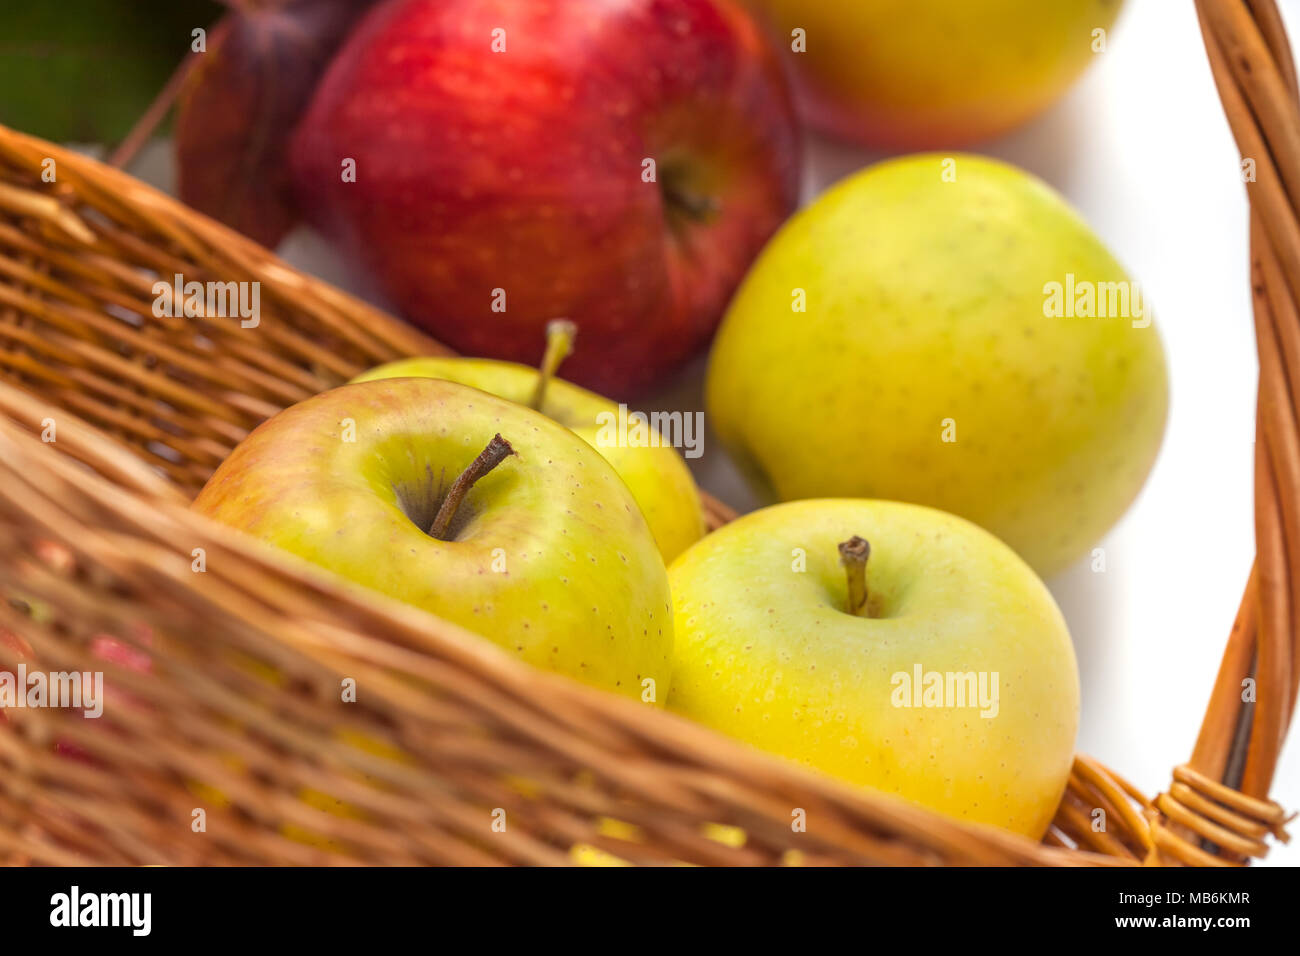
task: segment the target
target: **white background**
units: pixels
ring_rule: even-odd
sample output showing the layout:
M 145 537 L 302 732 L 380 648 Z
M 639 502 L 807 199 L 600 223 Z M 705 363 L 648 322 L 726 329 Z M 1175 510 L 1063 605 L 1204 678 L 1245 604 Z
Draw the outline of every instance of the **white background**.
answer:
M 1086 561 L 1048 582 L 1070 624 L 1079 660 L 1084 701 L 1078 747 L 1123 774 L 1150 796 L 1167 787 L 1171 768 L 1189 757 L 1253 555 L 1252 474 L 1256 364 L 1248 281 L 1248 209 L 1236 151 L 1214 88 L 1191 0 L 1130 0 L 1101 55 L 1067 96 L 1027 127 L 976 150 L 1010 161 L 1047 180 L 1074 204 L 1142 286 L 1155 310 L 1171 369 L 1171 411 L 1164 446 L 1149 481 L 1133 508 L 1100 544 L 1106 550 L 1106 573 L 1092 573 Z M 884 155 L 817 141 L 810 143 L 805 197 Z M 355 291 L 346 269 L 315 236 L 299 231 L 279 250 L 290 262 Z M 739 508 L 754 505 L 718 443 L 708 440 L 696 474 L 703 486 Z M 700 409 L 701 360 L 674 388 L 637 406 L 647 410 Z M 1300 809 L 1300 746 L 1290 742 L 1274 783 L 1273 797 L 1289 809 Z M 173 183 L 169 149 L 159 143 L 131 171 L 165 187 Z M 1266 862 L 1300 866 L 1300 850 L 1276 845 Z M 1282 0 L 1291 36 L 1300 38 L 1300 0 Z

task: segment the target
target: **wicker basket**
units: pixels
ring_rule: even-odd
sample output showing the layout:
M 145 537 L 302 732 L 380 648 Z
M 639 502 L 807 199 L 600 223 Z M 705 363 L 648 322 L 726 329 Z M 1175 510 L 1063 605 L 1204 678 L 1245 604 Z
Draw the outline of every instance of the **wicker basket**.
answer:
M 1251 240 L 1260 373 L 1257 455 L 1257 556 L 1193 755 L 1154 802 L 1096 761 L 1079 756 L 1053 826 L 1041 845 L 991 828 L 962 825 L 893 798 L 847 787 L 746 748 L 673 716 L 536 671 L 462 629 L 365 591 L 186 510 L 188 501 L 232 447 L 267 416 L 384 360 L 446 349 L 386 315 L 285 265 L 264 249 L 114 169 L 0 127 L 0 598 L 0 667 L 35 659 L 43 670 L 103 670 L 114 704 L 95 722 L 65 710 L 17 709 L 0 718 L 0 862 L 42 864 L 565 864 L 599 851 L 633 863 L 770 864 L 1240 864 L 1265 854 L 1268 834 L 1284 840 L 1284 812 L 1267 794 L 1300 679 L 1295 614 L 1300 612 L 1300 309 L 1300 112 L 1287 40 L 1272 0 L 1197 0 L 1208 53 L 1241 154 L 1256 159 Z M 261 282 L 261 324 L 252 335 L 235 320 L 155 317 L 153 283 L 179 273 L 188 279 Z M 358 702 L 339 704 L 340 679 L 356 679 Z M 707 502 L 714 527 L 730 517 L 724 505 Z M 1241 683 L 1253 676 L 1258 700 L 1243 704 Z M 1109 825 L 1092 829 L 1098 807 Z

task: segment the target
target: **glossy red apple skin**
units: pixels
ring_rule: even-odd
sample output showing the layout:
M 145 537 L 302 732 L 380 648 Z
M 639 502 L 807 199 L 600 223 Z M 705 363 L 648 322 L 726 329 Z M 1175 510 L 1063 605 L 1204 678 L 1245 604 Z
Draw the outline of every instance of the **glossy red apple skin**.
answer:
M 727 0 L 389 0 L 367 16 L 332 63 L 294 137 L 291 160 L 302 210 L 407 317 L 459 351 L 529 363 L 540 359 L 546 321 L 563 315 L 579 323 L 581 347 L 565 364 L 565 377 L 609 396 L 643 393 L 707 343 L 732 292 L 757 252 L 797 203 L 800 147 L 793 109 L 778 60 L 749 15 Z M 712 209 L 702 221 L 678 215 L 664 197 L 669 184 L 703 198 Z M 342 162 L 356 161 L 356 182 L 343 182 Z M 643 182 L 644 160 L 655 159 L 656 182 Z M 505 52 L 492 51 L 496 29 L 504 30 Z M 494 289 L 505 292 L 505 311 L 494 311 Z

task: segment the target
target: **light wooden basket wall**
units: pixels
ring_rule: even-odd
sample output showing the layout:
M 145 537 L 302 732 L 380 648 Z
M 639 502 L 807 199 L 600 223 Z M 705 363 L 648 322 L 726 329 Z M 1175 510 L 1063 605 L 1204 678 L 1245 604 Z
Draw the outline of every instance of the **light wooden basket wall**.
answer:
M 0 725 L 0 862 L 39 864 L 571 863 L 580 844 L 634 863 L 769 864 L 1240 864 L 1265 853 L 1269 834 L 1285 840 L 1283 809 L 1267 796 L 1300 681 L 1295 614 L 1300 610 L 1300 201 L 1300 113 L 1287 39 L 1272 0 L 1197 0 L 1211 63 L 1241 154 L 1256 159 L 1251 238 L 1260 374 L 1256 508 L 1258 552 L 1192 759 L 1175 769 L 1169 789 L 1152 801 L 1096 761 L 1079 756 L 1053 827 L 1041 845 L 989 828 L 958 824 L 901 801 L 836 784 L 667 714 L 536 671 L 457 627 L 357 588 L 187 511 L 187 502 L 233 446 L 270 414 L 387 359 L 446 350 L 410 327 L 282 263 L 266 250 L 120 172 L 0 126 L 0 668 L 33 658 L 45 670 L 104 670 L 114 696 L 99 721 L 56 710 L 12 710 Z M 261 322 L 255 333 L 230 320 L 154 317 L 152 283 L 179 273 L 188 279 L 261 282 Z M 357 679 L 358 703 L 339 704 L 340 678 Z M 148 674 L 121 664 L 133 651 L 147 655 Z M 1257 681 L 1257 702 L 1242 703 L 1241 682 Z M 1093 809 L 1106 810 L 1107 830 L 1093 832 Z M 709 499 L 712 526 L 731 514 Z M 195 549 L 203 549 L 206 571 L 193 571 Z M 194 809 L 205 810 L 205 829 L 195 833 Z M 105 660 L 104 635 L 119 642 Z

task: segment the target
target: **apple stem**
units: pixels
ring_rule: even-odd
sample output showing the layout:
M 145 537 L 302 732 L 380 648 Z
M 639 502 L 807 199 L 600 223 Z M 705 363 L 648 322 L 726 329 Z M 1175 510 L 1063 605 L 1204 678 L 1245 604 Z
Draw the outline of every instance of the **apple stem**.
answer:
M 125 168 L 145 145 L 176 103 L 182 89 L 204 59 L 194 51 L 187 54 L 125 137 L 108 158 L 107 164 L 119 169 Z
M 540 374 L 529 406 L 535 410 L 541 411 L 549 383 L 561 364 L 573 351 L 577 330 L 576 324 L 568 319 L 557 319 L 549 322 L 546 327 L 546 346 L 544 355 L 538 370 Z
M 510 444 L 498 433 L 491 440 L 485 448 L 458 477 L 449 490 L 438 511 L 428 532 L 433 537 L 440 540 L 447 540 L 446 533 L 462 501 L 476 482 L 492 470 L 507 457 L 516 454 Z
M 848 612 L 856 616 L 870 617 L 866 576 L 866 567 L 870 552 L 870 545 L 865 539 L 856 535 L 838 545 L 841 561 L 846 570 L 848 589 Z

